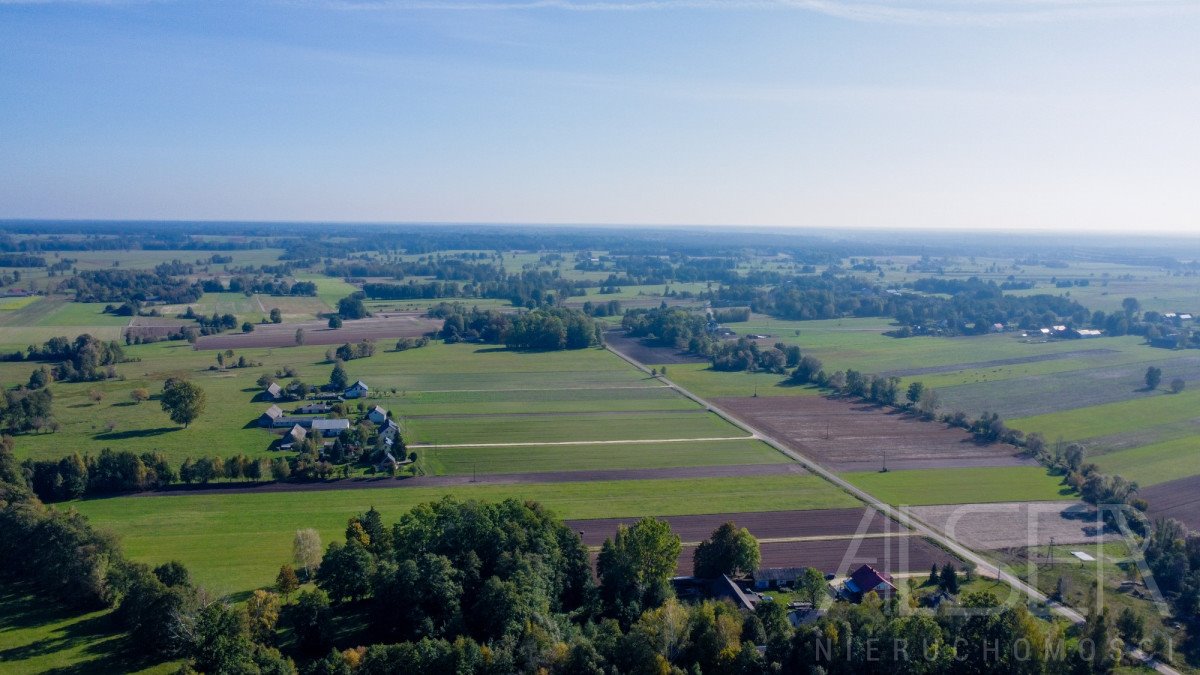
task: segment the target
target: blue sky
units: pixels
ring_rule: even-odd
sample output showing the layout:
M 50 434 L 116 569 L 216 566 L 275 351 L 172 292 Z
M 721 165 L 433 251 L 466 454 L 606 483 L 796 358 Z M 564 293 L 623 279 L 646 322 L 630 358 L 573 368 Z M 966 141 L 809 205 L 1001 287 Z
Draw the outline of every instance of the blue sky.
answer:
M 495 3 L 476 0 L 50 1 L 0 0 L 0 217 L 738 224 L 816 227 L 909 227 L 1200 232 L 1200 3 L 1169 0 L 880 0 L 868 3 L 814 0 L 538 0 Z

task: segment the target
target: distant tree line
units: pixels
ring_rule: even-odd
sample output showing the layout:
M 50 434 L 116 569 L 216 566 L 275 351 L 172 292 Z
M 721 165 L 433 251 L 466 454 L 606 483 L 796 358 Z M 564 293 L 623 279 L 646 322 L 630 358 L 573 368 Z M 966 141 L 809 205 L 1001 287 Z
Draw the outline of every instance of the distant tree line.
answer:
M 153 272 L 137 270 L 111 269 L 83 271 L 59 283 L 60 290 L 73 290 L 77 302 L 93 302 L 116 303 L 132 301 L 144 302 L 152 300 L 170 304 L 183 304 L 197 302 L 203 293 L 202 285 L 175 276 L 191 274 L 191 266 L 176 262 L 176 264 L 165 263 L 157 266 Z
M 33 255 L 16 253 L 2 253 L 0 256 L 0 267 L 20 268 L 45 267 L 47 263 L 45 257 Z
M 445 316 L 439 336 L 448 342 L 474 341 L 492 344 L 504 344 L 513 349 L 541 349 L 550 350 L 586 348 L 600 343 L 600 327 L 593 319 L 579 310 L 570 308 L 541 308 L 513 315 L 492 310 L 466 309 L 460 305 L 442 305 L 432 311 L 433 316 Z

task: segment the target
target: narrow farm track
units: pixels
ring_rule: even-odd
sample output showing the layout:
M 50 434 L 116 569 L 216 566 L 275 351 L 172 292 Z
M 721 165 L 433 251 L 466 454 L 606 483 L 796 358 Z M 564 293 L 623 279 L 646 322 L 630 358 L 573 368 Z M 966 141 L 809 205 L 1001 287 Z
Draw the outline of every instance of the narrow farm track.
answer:
M 1031 598 L 1043 603 L 1053 612 L 1076 624 L 1082 624 L 1087 620 L 1081 613 L 1070 607 L 1051 600 L 1039 590 L 1011 573 L 1000 568 L 988 559 L 945 535 L 938 530 L 904 511 L 895 508 L 852 484 L 826 468 L 726 412 L 719 407 L 672 382 L 664 376 L 659 376 L 678 392 L 710 410 L 730 423 L 751 433 L 753 437 L 761 440 L 801 464 L 811 472 L 834 484 L 904 526 L 917 532 L 963 559 L 976 565 L 981 574 L 1004 582 Z M 1163 675 L 1180 675 L 1179 671 L 1150 657 L 1139 650 L 1131 650 L 1130 654 Z M 647 366 L 609 346 L 611 352 L 649 375 L 651 371 Z
M 727 441 L 738 440 L 752 440 L 759 437 L 754 435 L 749 436 L 684 438 L 652 439 L 617 440 L 574 441 L 534 442 L 480 443 L 446 444 L 410 444 L 406 447 L 417 449 L 482 448 L 525 447 L 546 446 L 603 445 L 618 445 L 693 442 Z

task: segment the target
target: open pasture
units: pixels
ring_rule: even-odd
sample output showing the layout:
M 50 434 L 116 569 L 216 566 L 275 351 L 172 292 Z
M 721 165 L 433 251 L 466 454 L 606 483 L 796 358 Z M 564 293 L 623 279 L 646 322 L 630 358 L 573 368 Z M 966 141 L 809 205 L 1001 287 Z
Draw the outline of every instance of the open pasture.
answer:
M 1141 356 L 1147 360 L 1124 364 L 1102 362 L 1089 363 L 1073 370 L 1008 379 L 996 379 L 993 374 L 968 371 L 960 374 L 967 378 L 975 375 L 975 382 L 954 386 L 936 386 L 946 410 L 962 410 L 973 416 L 985 410 L 998 413 L 1007 419 L 1017 418 L 1134 400 L 1161 397 L 1164 392 L 1147 390 L 1144 384 L 1144 375 L 1148 365 L 1163 368 L 1164 379 L 1181 377 L 1193 387 L 1200 383 L 1200 356 L 1190 355 L 1168 359 L 1154 358 L 1172 354 L 1146 347 Z
M 717 438 L 748 437 L 745 432 L 702 409 L 696 408 L 692 410 L 629 412 L 596 414 L 586 413 L 567 413 L 547 415 L 468 416 L 448 418 L 409 418 L 404 422 L 409 443 L 440 444 L 467 444 L 639 440 L 685 438 Z
M 389 397 L 388 401 L 395 416 L 408 417 L 466 414 L 489 414 L 547 412 L 569 412 L 675 410 L 697 409 L 697 404 L 679 395 L 667 386 L 649 382 L 645 384 L 570 388 L 480 390 L 427 392 L 419 391 L 408 391 L 397 397 Z
M 1040 432 L 1049 440 L 1087 441 L 1096 447 L 1105 447 L 1104 437 L 1139 433 L 1143 445 L 1160 440 L 1164 425 L 1183 422 L 1190 423 L 1200 419 L 1200 390 L 1194 389 L 1177 394 L 1171 394 L 1161 390 L 1135 399 L 1009 420 L 1010 425 L 1027 433 Z
M 977 467 L 911 470 L 881 472 L 877 471 L 845 474 L 845 478 L 858 487 L 889 504 L 899 506 L 914 506 L 1029 501 L 1052 501 L 1077 499 L 1073 489 L 1062 484 L 1062 479 L 1051 475 L 1041 466 L 1011 466 L 1007 467 Z
M 964 430 L 924 421 L 900 412 L 886 412 L 884 408 L 870 404 L 820 396 L 797 397 L 723 398 L 713 400 L 718 406 L 821 464 L 836 471 L 878 470 L 886 465 L 887 469 L 996 466 L 1007 467 L 1035 464 L 1032 460 L 1019 457 L 1017 448 L 1004 444 L 981 444 Z
M 634 517 L 753 511 L 849 508 L 857 505 L 856 500 L 814 475 L 786 475 L 698 479 L 608 481 L 523 485 L 473 485 L 445 487 L 207 495 L 199 493 L 176 496 L 146 496 L 88 500 L 69 504 L 100 526 L 120 534 L 126 551 L 135 559 L 156 564 L 176 558 L 186 564 L 199 582 L 221 593 L 240 593 L 271 584 L 280 565 L 291 561 L 291 540 L 296 529 L 317 527 L 325 542 L 342 539 L 347 519 L 375 505 L 389 523 L 416 504 L 450 495 L 458 498 L 495 500 L 511 497 L 541 501 L 562 518 Z
M 623 469 L 780 464 L 792 464 L 791 460 L 764 443 L 754 440 L 730 440 L 726 441 L 697 441 L 662 443 L 525 446 L 494 448 L 458 448 L 426 450 L 424 462 L 437 475 L 503 474 L 548 471 L 583 472 Z
M 1200 474 L 1200 433 L 1180 438 L 1098 455 L 1089 455 L 1088 460 L 1097 464 L 1102 472 L 1120 475 L 1145 487 L 1172 481 L 1181 477 Z

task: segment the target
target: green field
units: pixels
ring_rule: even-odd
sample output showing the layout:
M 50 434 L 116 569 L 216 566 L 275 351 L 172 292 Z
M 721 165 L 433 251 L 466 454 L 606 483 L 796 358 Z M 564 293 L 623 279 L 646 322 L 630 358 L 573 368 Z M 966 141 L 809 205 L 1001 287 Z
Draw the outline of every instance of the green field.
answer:
M 1163 393 L 1146 398 L 1094 406 L 1011 420 L 1010 425 L 1027 433 L 1040 432 L 1049 440 L 1075 441 L 1140 431 L 1152 431 L 1162 424 L 1200 418 L 1200 389 L 1175 394 Z
M 667 378 L 694 394 L 703 398 L 724 397 L 769 396 L 803 396 L 820 394 L 820 390 L 810 386 L 796 386 L 787 384 L 783 375 L 765 372 L 726 372 L 713 370 L 707 363 L 669 365 L 667 367 Z
M 785 456 L 764 443 L 753 440 L 731 440 L 641 444 L 578 445 L 489 448 L 456 448 L 425 451 L 425 464 L 436 473 L 453 475 L 496 474 L 548 471 L 586 471 L 612 469 L 629 469 L 790 463 Z
M 910 506 L 1002 502 L 1068 500 L 1077 498 L 1071 489 L 1061 484 L 1061 478 L 1049 474 L 1042 467 L 994 467 L 990 468 L 956 468 L 847 473 L 841 475 L 853 484 L 889 504 Z
M 1102 472 L 1120 475 L 1144 487 L 1184 477 L 1200 474 L 1200 439 L 1196 435 L 1177 439 L 1091 457 L 1088 461 L 1095 462 Z
M 594 518 L 854 507 L 859 502 L 818 477 L 807 475 L 783 475 L 733 478 L 608 481 L 526 485 L 484 485 L 443 488 L 399 488 L 228 495 L 193 494 L 165 497 L 130 497 L 90 500 L 70 504 L 97 524 L 121 535 L 127 553 L 135 559 L 157 564 L 175 558 L 185 563 L 199 582 L 220 593 L 242 593 L 271 583 L 281 564 L 290 562 L 291 542 L 296 528 L 316 527 L 326 543 L 342 536 L 348 518 L 375 505 L 390 522 L 416 504 L 449 496 L 493 500 L 511 497 L 541 501 L 562 518 Z
M 746 437 L 746 433 L 711 413 L 698 408 L 681 414 L 664 414 L 651 411 L 594 415 L 589 413 L 548 415 L 498 416 L 468 416 L 452 418 L 432 418 L 406 419 L 404 425 L 410 443 L 464 444 L 632 440 L 649 439 Z
M 696 409 L 697 404 L 679 395 L 666 386 L 647 383 L 612 387 L 598 386 L 594 388 L 473 391 L 407 392 L 401 397 L 388 397 L 394 414 L 406 417 L 425 415 L 528 413 L 535 412 L 638 411 L 651 410 L 662 411 Z

